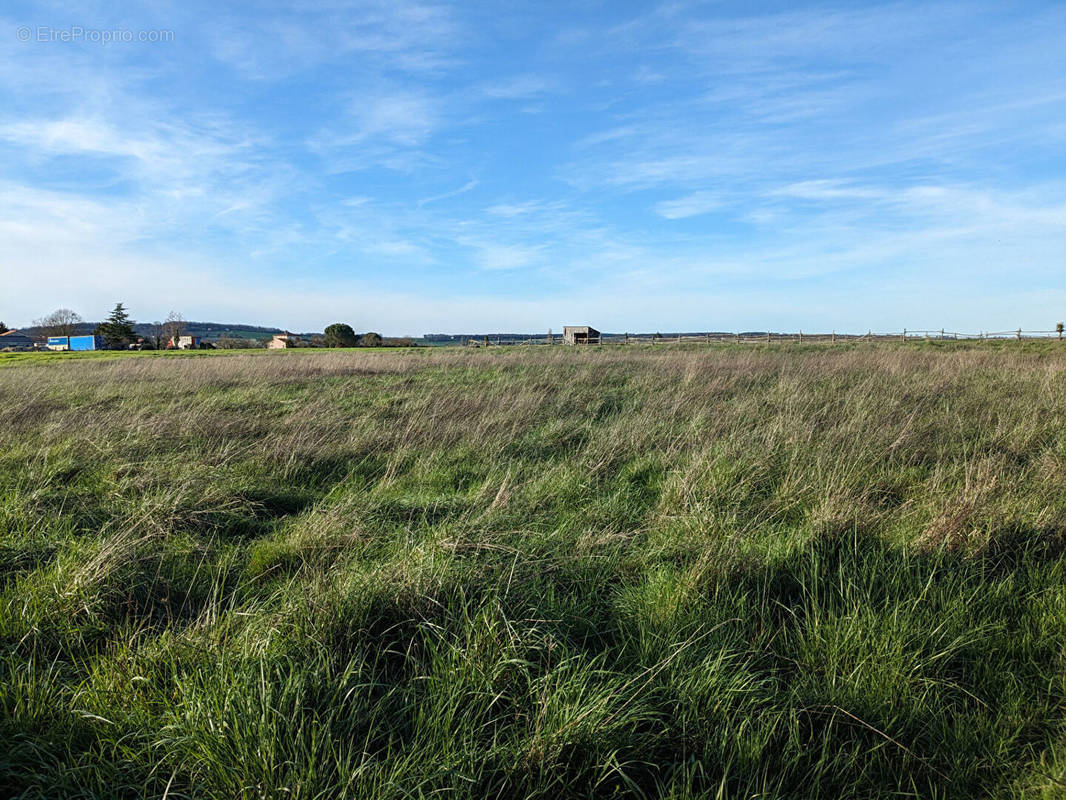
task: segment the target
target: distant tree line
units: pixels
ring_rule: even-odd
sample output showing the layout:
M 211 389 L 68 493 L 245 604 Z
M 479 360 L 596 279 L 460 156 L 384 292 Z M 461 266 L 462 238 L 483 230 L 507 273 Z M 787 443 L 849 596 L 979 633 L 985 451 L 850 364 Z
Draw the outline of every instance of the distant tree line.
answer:
M 267 340 L 254 338 L 226 335 L 222 335 L 216 342 L 216 346 L 220 349 L 257 349 L 265 347 Z
M 81 315 L 69 308 L 61 308 L 33 321 L 34 334 L 46 337 L 66 337 L 93 334 L 102 338 L 107 349 L 142 349 L 146 350 L 174 348 L 191 325 L 196 332 L 211 330 L 221 334 L 212 346 L 227 349 L 244 349 L 265 347 L 270 341 L 270 337 L 261 337 L 260 333 L 272 334 L 280 333 L 280 329 L 257 326 L 237 326 L 237 332 L 248 332 L 253 335 L 234 335 L 230 327 L 217 323 L 188 323 L 179 312 L 171 311 L 164 320 L 150 323 L 136 323 L 123 303 L 118 302 L 105 321 L 95 325 L 84 320 Z M 322 335 L 294 337 L 287 346 L 299 347 L 351 348 L 356 347 L 416 347 L 419 343 L 410 338 L 386 338 L 375 332 L 358 333 L 348 323 L 335 323 L 326 327 Z M 0 334 L 9 329 L 0 321 Z
M 184 330 L 186 324 L 180 313 L 171 311 L 165 321 L 141 326 L 142 330 L 147 329 L 147 335 L 139 336 L 135 329 L 135 324 L 123 303 L 119 301 L 105 321 L 91 328 L 78 313 L 68 308 L 61 308 L 33 321 L 33 326 L 44 337 L 69 337 L 91 333 L 102 338 L 107 349 L 126 349 L 132 347 L 139 349 L 164 349 L 173 345 Z

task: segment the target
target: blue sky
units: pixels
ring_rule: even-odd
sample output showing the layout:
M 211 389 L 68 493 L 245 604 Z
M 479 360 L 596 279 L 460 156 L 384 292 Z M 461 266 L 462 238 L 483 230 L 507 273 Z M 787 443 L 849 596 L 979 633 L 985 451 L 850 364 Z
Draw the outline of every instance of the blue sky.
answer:
M 606 330 L 752 330 L 1049 329 L 1066 314 L 1066 4 L 905 2 L 882 4 L 539 2 L 535 3 L 327 2 L 249 3 L 90 2 L 5 4 L 0 12 L 0 319 L 19 325 L 62 305 L 98 320 L 120 299 L 140 321 L 160 318 L 173 308 L 191 319 L 261 323 L 311 331 L 338 320 L 389 334 L 499 330 L 537 331 L 588 322 Z

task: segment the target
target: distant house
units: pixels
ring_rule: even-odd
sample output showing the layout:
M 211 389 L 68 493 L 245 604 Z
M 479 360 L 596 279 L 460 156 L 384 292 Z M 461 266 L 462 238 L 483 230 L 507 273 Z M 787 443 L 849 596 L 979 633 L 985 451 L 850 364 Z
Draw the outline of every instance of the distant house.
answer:
M 564 326 L 563 335 L 563 340 L 565 344 L 575 345 L 596 344 L 600 344 L 600 332 L 589 326 Z
M 198 336 L 186 335 L 181 335 L 169 342 L 169 346 L 174 348 L 183 350 L 190 349 L 199 349 L 202 344 L 202 338 Z
M 9 348 L 22 350 L 34 348 L 34 342 L 32 338 L 15 330 L 10 330 L 0 335 L 0 350 Z
M 291 333 L 287 332 L 274 335 L 267 345 L 267 349 L 284 349 L 293 346 L 298 341 L 298 337 Z

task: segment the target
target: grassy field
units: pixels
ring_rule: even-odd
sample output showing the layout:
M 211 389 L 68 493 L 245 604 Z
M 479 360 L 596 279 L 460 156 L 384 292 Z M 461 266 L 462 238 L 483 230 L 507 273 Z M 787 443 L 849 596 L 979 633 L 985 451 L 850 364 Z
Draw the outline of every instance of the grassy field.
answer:
M 1061 797 L 1066 779 L 1066 346 L 1000 344 L 359 351 L 0 358 L 0 684 L 0 796 L 383 798 L 454 797 L 886 798 Z

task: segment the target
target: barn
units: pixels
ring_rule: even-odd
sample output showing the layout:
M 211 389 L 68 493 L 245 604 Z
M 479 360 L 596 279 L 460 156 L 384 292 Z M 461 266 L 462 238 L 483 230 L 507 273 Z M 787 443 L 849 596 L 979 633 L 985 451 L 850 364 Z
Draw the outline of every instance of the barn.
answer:
M 575 345 L 596 344 L 600 344 L 600 332 L 589 326 L 564 326 L 563 335 L 563 340 L 565 344 Z

